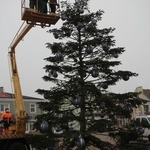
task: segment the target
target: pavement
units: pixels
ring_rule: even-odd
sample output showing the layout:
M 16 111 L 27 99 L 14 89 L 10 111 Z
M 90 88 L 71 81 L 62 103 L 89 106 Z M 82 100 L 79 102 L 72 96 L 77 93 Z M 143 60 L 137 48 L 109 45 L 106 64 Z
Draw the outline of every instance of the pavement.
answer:
M 102 141 L 111 143 L 111 144 L 115 145 L 116 143 L 114 139 L 109 136 L 108 137 L 108 132 L 105 132 L 101 133 L 97 132 L 93 134 L 94 136 L 100 138 Z

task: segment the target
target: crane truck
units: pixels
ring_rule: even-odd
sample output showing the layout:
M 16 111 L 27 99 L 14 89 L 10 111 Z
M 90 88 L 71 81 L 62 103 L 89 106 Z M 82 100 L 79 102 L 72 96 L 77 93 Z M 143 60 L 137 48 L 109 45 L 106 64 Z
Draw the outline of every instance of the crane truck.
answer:
M 8 134 L 3 135 L 2 133 L 0 136 L 0 149 L 3 150 L 30 150 L 30 146 L 27 141 L 26 138 L 27 134 L 25 133 L 26 129 L 27 117 L 25 110 L 24 104 L 19 77 L 16 60 L 15 53 L 15 49 L 16 47 L 23 38 L 29 31 L 30 29 L 36 25 L 41 25 L 41 27 L 46 26 L 54 25 L 59 20 L 60 16 L 58 13 L 52 15 L 50 14 L 42 14 L 37 11 L 39 10 L 28 8 L 26 5 L 26 0 L 22 0 L 21 4 L 22 12 L 22 21 L 23 19 L 26 23 L 22 30 L 21 28 L 20 28 L 12 42 L 9 47 L 9 52 L 8 52 L 10 60 L 11 67 L 11 71 L 12 79 L 14 90 L 14 97 L 16 114 L 15 115 L 15 121 L 14 125 L 10 126 L 9 129 Z

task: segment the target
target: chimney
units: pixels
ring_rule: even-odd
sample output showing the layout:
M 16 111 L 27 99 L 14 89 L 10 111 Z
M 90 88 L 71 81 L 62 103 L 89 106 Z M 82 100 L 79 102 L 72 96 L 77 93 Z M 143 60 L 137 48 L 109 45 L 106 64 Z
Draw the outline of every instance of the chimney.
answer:
M 0 87 L 0 92 L 3 93 L 4 92 L 4 88 L 2 87 Z

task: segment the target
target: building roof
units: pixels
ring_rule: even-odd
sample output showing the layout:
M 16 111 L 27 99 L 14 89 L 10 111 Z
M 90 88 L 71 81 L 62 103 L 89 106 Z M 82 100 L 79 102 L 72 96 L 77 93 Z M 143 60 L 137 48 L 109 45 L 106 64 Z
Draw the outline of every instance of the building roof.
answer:
M 0 92 L 0 98 L 14 98 L 14 94 L 5 92 Z M 40 98 L 28 96 L 23 95 L 23 99 L 31 99 L 42 100 L 44 99 Z
M 12 96 L 11 95 L 6 93 L 0 92 L 0 98 L 12 98 Z
M 4 87 L 0 87 L 0 98 L 8 98 L 6 99 L 10 98 L 10 99 L 15 97 L 13 93 L 9 93 L 4 91 Z M 44 99 L 40 98 L 28 96 L 23 95 L 23 99 L 33 99 L 38 100 L 42 100 Z

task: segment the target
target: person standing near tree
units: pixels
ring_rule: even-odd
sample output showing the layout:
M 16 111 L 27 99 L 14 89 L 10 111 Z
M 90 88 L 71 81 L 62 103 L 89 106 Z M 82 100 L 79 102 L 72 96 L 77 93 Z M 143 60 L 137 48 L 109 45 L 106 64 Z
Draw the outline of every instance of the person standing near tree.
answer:
M 7 108 L 6 107 L 5 112 L 2 113 L 1 118 L 1 119 L 3 123 L 3 127 L 2 134 L 7 134 L 8 132 L 8 128 L 9 130 L 10 125 L 13 121 L 13 119 L 12 115 L 9 111 L 9 108 Z
M 50 5 L 50 8 L 52 13 L 55 13 L 56 11 L 56 6 L 60 7 L 59 6 L 59 3 L 58 5 L 57 0 L 51 0 L 49 1 Z

